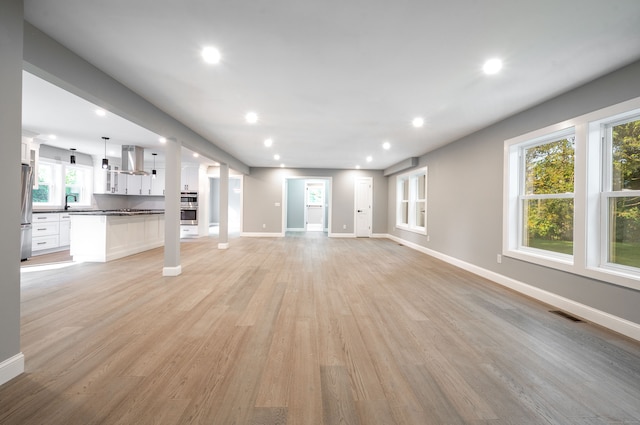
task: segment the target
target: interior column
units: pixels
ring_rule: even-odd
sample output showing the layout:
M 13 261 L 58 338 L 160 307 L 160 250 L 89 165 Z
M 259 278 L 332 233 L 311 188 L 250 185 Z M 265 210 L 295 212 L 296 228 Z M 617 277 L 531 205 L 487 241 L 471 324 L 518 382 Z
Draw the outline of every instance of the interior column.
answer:
M 165 217 L 165 235 L 163 276 L 177 276 L 181 274 L 180 253 L 180 193 L 181 171 L 181 143 L 175 139 L 168 139 L 165 152 Z
M 221 164 L 220 167 L 219 201 L 219 238 L 218 249 L 226 249 L 229 247 L 228 238 L 228 224 L 229 218 L 228 214 L 229 204 L 229 168 L 228 164 Z

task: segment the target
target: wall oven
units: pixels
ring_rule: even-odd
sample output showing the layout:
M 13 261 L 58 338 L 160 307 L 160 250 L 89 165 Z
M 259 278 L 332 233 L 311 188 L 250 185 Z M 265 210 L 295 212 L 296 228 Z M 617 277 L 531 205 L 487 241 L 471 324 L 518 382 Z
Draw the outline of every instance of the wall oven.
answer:
M 181 192 L 180 211 L 180 225 L 198 225 L 198 196 L 197 192 Z

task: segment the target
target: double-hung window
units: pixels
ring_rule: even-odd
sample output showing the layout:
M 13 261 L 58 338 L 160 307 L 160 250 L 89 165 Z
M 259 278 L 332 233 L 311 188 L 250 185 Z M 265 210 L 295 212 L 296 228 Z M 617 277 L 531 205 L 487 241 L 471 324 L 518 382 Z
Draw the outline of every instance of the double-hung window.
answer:
M 573 252 L 574 192 L 574 168 L 575 136 L 572 129 L 538 139 L 532 145 L 524 144 L 520 149 L 520 156 L 523 163 L 521 167 L 520 219 L 522 223 L 519 234 L 520 248 L 539 250 L 541 254 L 552 257 L 571 256 Z
M 503 255 L 510 257 L 633 288 L 640 289 L 640 97 L 596 111 L 505 141 L 505 165 L 503 225 Z
M 620 121 L 603 124 L 603 154 L 602 229 L 602 239 L 605 243 L 601 253 L 601 260 L 602 264 L 623 269 L 629 267 L 640 268 L 640 115 Z
M 61 165 L 41 159 L 38 164 L 37 172 L 35 173 L 36 187 L 32 193 L 32 197 L 34 205 L 49 206 L 56 205 L 61 195 L 61 189 L 60 185 L 61 177 Z
M 427 167 L 397 176 L 397 198 L 396 227 L 398 228 L 426 234 L 427 183 Z

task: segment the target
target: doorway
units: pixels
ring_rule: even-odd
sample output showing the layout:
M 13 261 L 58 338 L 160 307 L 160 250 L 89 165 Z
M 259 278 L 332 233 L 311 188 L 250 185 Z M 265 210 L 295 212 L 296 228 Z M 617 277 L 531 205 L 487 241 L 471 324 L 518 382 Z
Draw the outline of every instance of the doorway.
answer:
M 284 192 L 283 227 L 288 232 L 329 232 L 330 227 L 331 191 L 331 177 L 286 177 L 284 184 Z

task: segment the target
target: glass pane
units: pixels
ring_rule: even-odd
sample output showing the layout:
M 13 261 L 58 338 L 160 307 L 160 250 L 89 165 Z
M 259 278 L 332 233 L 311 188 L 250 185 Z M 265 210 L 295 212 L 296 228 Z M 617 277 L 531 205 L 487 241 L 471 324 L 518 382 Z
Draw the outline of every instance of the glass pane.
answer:
M 418 227 L 425 227 L 426 219 L 425 202 L 423 201 L 421 202 L 416 202 L 416 221 L 415 225 Z
M 425 193 L 426 175 L 419 175 L 417 179 L 417 199 L 425 199 Z
M 616 191 L 625 190 L 640 190 L 640 120 L 636 120 L 625 124 L 614 126 L 612 130 L 612 190 Z
M 525 194 L 546 194 L 573 193 L 574 187 L 574 136 L 567 138 L 558 140 L 529 148 L 525 150 Z
M 400 219 L 400 223 L 404 224 L 408 224 L 408 203 L 406 202 L 402 202 L 401 205 Z
M 404 179 L 401 181 L 402 189 L 402 200 L 404 201 L 408 201 L 409 197 L 409 183 L 408 179 Z
M 523 246 L 546 250 L 566 254 L 573 255 L 573 199 L 536 199 L 536 200 L 524 200 L 524 218 L 525 228 L 523 234 Z
M 45 184 L 41 183 L 40 183 L 38 187 L 38 189 L 34 189 L 32 192 L 32 199 L 34 203 L 48 203 L 49 201 L 50 193 L 49 186 Z
M 635 267 L 640 267 L 640 197 L 623 197 L 621 198 L 610 198 L 610 232 L 609 257 L 608 261 L 611 263 Z

